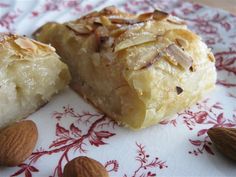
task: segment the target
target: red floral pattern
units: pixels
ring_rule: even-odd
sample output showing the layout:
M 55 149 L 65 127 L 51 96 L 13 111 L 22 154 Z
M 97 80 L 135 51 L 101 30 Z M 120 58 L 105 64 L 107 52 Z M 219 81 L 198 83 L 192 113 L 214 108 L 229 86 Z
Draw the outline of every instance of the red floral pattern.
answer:
M 19 165 L 19 170 L 10 176 L 17 176 L 24 173 L 26 177 L 31 177 L 33 173 L 37 173 L 40 171 L 34 165 L 40 159 L 47 155 L 49 156 L 60 153 L 60 158 L 57 164 L 51 177 L 57 176 L 62 177 L 63 169 L 64 164 L 69 161 L 69 151 L 78 151 L 80 155 L 87 152 L 85 147 L 89 144 L 96 147 L 107 144 L 104 140 L 110 138 L 116 134 L 108 131 L 102 130 L 105 126 L 109 126 L 115 128 L 116 124 L 115 122 L 107 118 L 103 115 L 96 113 L 85 112 L 79 113 L 75 112 L 73 107 L 68 106 L 64 106 L 62 112 L 54 112 L 52 117 L 59 121 L 56 125 L 56 131 L 55 133 L 57 138 L 53 141 L 47 150 L 45 150 L 41 147 L 29 157 L 29 161 L 27 164 L 25 163 Z M 141 173 L 142 173 L 141 177 L 147 177 L 156 176 L 156 173 L 151 172 L 151 168 L 158 168 L 160 169 L 167 168 L 166 162 L 161 161 L 157 156 L 152 160 L 149 159 L 150 155 L 146 153 L 143 145 L 136 143 L 137 148 L 138 147 L 136 160 L 139 164 L 138 168 L 134 172 L 133 176 L 131 177 L 135 177 Z M 108 172 L 118 172 L 119 164 L 117 160 L 109 160 L 104 165 Z M 63 127 L 59 123 L 61 119 L 67 117 L 76 118 L 76 123 L 72 123 L 68 128 Z M 81 123 L 89 127 L 85 134 L 79 127 L 74 125 L 79 123 Z M 125 173 L 123 177 L 128 177 Z
M 196 107 L 190 110 L 186 110 L 180 113 L 178 113 L 178 120 L 176 117 L 175 119 L 162 121 L 161 124 L 173 124 L 175 127 L 177 124 L 177 122 L 182 123 L 191 131 L 195 129 L 199 128 L 198 125 L 204 125 L 204 128 L 199 129 L 196 133 L 196 138 L 198 139 L 189 139 L 189 142 L 193 145 L 197 147 L 191 151 L 189 151 L 189 154 L 197 155 L 201 154 L 205 151 L 210 154 L 214 156 L 214 153 L 211 148 L 212 143 L 211 143 L 209 138 L 207 135 L 207 130 L 212 127 L 227 127 L 229 128 L 236 127 L 236 114 L 234 111 L 231 118 L 226 118 L 224 115 L 223 111 L 223 107 L 220 102 L 217 102 L 211 105 L 209 99 L 207 99 L 203 101 L 196 104 Z
M 32 173 L 35 172 L 39 172 L 39 170 L 33 166 L 32 166 L 29 164 L 21 163 L 23 164 L 21 164 L 17 167 L 20 167 L 20 170 L 19 170 L 10 176 L 12 177 L 17 176 L 23 173 L 24 173 L 25 177 L 32 177 Z
M 226 12 L 212 9 L 202 6 L 198 4 L 184 3 L 180 0 L 159 0 L 158 2 L 154 0 L 121 0 L 118 2 L 110 0 L 97 0 L 93 2 L 82 0 L 79 1 L 75 0 L 68 1 L 64 0 L 46 0 L 42 3 L 35 6 L 30 12 L 26 14 L 28 10 L 23 6 L 15 7 L 11 4 L 0 2 L 0 31 L 9 31 L 13 32 L 19 30 L 16 25 L 28 21 L 32 23 L 39 21 L 46 16 L 52 15 L 54 21 L 57 15 L 61 17 L 67 11 L 68 18 L 74 18 L 93 10 L 95 8 L 100 8 L 106 4 L 116 4 L 122 9 L 132 13 L 151 11 L 155 8 L 160 8 L 165 10 L 186 20 L 190 28 L 201 35 L 203 39 L 212 49 L 216 58 L 216 66 L 218 74 L 216 97 L 212 96 L 197 104 L 193 107 L 180 113 L 174 119 L 162 121 L 159 126 L 165 129 L 180 131 L 187 131 L 185 139 L 186 144 L 176 150 L 180 155 L 182 151 L 189 157 L 193 157 L 197 156 L 200 158 L 204 155 L 217 158 L 218 153 L 215 149 L 206 133 L 209 128 L 214 127 L 236 127 L 236 48 L 236 17 Z M 51 119 L 55 132 L 55 136 L 47 145 L 40 147 L 32 154 L 28 160 L 12 170 L 5 170 L 1 171 L 1 175 L 8 176 L 24 176 L 28 177 L 35 176 L 45 176 L 45 171 L 40 164 L 54 158 L 50 172 L 46 176 L 62 176 L 63 166 L 71 159 L 81 154 L 86 155 L 106 147 L 114 148 L 114 138 L 122 144 L 124 142 L 119 140 L 119 136 L 122 135 L 123 129 L 117 126 L 115 122 L 108 119 L 102 114 L 92 111 L 83 111 L 88 109 L 81 104 L 79 111 L 68 105 L 63 107 L 63 111 L 55 111 L 52 115 L 53 119 Z M 143 139 L 130 137 L 131 145 L 126 148 L 133 152 L 137 149 L 137 155 L 135 159 L 130 155 L 126 154 L 128 163 L 124 168 L 125 162 L 116 156 L 115 149 L 105 160 L 94 157 L 104 164 L 111 176 L 136 177 L 146 177 L 162 175 L 167 176 L 173 168 L 172 162 L 168 160 L 168 169 L 166 162 L 159 159 L 156 151 L 145 152 L 146 147 L 151 150 L 154 146 L 161 148 L 165 147 L 165 141 L 155 142 L 151 141 L 144 147 L 143 142 L 147 137 Z M 188 150 L 184 150 L 183 146 L 188 146 Z M 66 102 L 63 104 L 70 104 L 70 101 Z M 45 118 L 50 118 L 49 113 Z M 181 168 L 181 163 L 176 165 Z M 149 129 L 150 133 L 155 130 Z M 53 110 L 58 110 L 58 108 L 53 108 Z M 134 142 L 139 142 L 134 146 Z
M 21 15 L 21 10 L 18 9 L 17 11 L 9 12 L 8 12 L 4 14 L 0 17 L 0 26 L 4 27 L 5 28 L 10 31 L 14 31 L 14 29 L 12 29 L 12 25 L 16 20 L 18 16 L 19 18 L 20 13 Z M 9 7 L 7 6 L 0 6 L 0 10 L 1 8 L 2 7 Z
M 221 72 L 223 71 L 223 74 L 224 74 L 227 73 L 226 78 L 222 80 L 223 79 L 218 79 L 217 83 L 224 86 L 229 88 L 232 87 L 236 87 L 236 50 L 234 50 L 231 48 L 230 47 L 227 51 L 223 51 L 215 53 L 216 61 L 216 67 L 218 71 L 219 74 L 222 74 Z M 232 79 L 227 78 L 232 75 L 233 76 Z M 223 78 L 222 76 L 221 78 Z
M 57 138 L 53 141 L 47 151 L 41 148 L 34 152 L 32 154 L 29 158 L 29 164 L 22 164 L 17 167 L 21 168 L 15 173 L 11 176 L 16 176 L 24 172 L 27 177 L 32 175 L 31 173 L 40 171 L 31 165 L 36 163 L 39 159 L 46 155 L 52 156 L 51 155 L 60 153 L 60 158 L 53 172 L 52 177 L 58 176 L 62 177 L 63 167 L 64 162 L 69 162 L 69 152 L 73 150 L 74 152 L 78 151 L 80 155 L 81 154 L 86 153 L 86 146 L 90 145 L 97 147 L 107 144 L 104 139 L 108 139 L 116 134 L 102 129 L 106 126 L 111 126 L 115 128 L 116 123 L 105 116 L 97 113 L 84 112 L 80 113 L 76 113 L 72 107 L 68 106 L 64 106 L 62 112 L 54 112 L 52 117 L 59 121 L 56 125 L 56 131 L 55 133 Z M 76 119 L 76 122 L 73 123 L 67 128 L 60 125 L 60 119 L 64 118 L 69 116 Z M 117 171 L 118 166 L 116 161 L 108 161 L 105 166 L 110 168 L 109 171 Z M 86 131 L 82 131 L 78 126 L 80 122 L 88 127 Z M 114 166 L 111 168 L 112 164 Z
M 156 168 L 161 169 L 169 167 L 165 164 L 167 163 L 162 161 L 157 157 L 156 157 L 152 160 L 150 160 L 150 155 L 146 153 L 145 148 L 142 144 L 138 144 L 136 141 L 136 145 L 138 148 L 137 153 L 136 160 L 139 164 L 138 168 L 135 170 L 132 176 L 133 177 L 138 177 L 136 176 L 145 177 L 152 177 L 156 176 L 156 173 L 151 172 L 151 170 L 149 169 Z M 124 177 L 128 177 L 125 173 Z
M 10 6 L 8 3 L 0 2 L 0 6 L 1 8 L 5 8 Z
M 64 9 L 68 9 L 72 10 L 72 13 L 81 14 L 87 13 L 96 7 L 96 8 L 105 3 L 106 3 L 107 0 L 98 0 L 94 3 L 93 4 L 89 3 L 85 3 L 87 2 L 83 0 L 78 1 L 76 0 L 69 0 L 71 1 L 65 0 L 61 0 L 57 1 L 53 0 L 46 0 L 44 4 L 38 9 L 31 12 L 32 16 L 33 17 L 37 17 L 49 12 L 60 11 Z

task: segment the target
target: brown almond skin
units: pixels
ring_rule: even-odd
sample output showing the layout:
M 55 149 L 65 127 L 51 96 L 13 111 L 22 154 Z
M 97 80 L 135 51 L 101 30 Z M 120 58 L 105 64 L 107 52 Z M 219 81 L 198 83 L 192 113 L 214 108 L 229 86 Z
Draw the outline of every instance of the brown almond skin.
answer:
M 223 154 L 232 159 L 236 161 L 236 128 L 230 128 L 218 127 L 216 128 L 210 128 L 207 133 L 212 141 L 216 146 L 222 153 Z
M 26 121 L 17 122 L 12 124 L 5 128 L 0 131 L 0 166 L 16 166 L 18 165 L 27 159 L 31 154 L 35 147 L 38 137 L 38 133 L 37 128 L 34 122 L 30 120 L 26 120 Z
M 64 168 L 63 177 L 109 177 L 108 173 L 101 163 L 95 160 L 84 156 L 80 156 L 68 162 Z

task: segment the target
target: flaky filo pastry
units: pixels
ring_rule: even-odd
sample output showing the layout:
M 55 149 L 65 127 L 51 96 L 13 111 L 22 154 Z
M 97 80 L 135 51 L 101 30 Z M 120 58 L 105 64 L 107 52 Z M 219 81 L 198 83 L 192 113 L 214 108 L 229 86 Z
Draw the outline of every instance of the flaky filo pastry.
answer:
M 41 106 L 50 100 L 52 96 L 66 87 L 70 80 L 70 75 L 67 65 L 61 62 L 59 56 L 55 53 L 55 49 L 50 46 L 22 36 L 4 33 L 0 33 L 0 129 L 13 121 L 24 118 L 35 111 Z
M 114 7 L 107 7 L 101 11 L 91 13 L 82 17 L 77 20 L 68 22 L 61 24 L 52 22 L 44 25 L 34 33 L 37 40 L 50 44 L 55 47 L 58 53 L 62 58 L 65 63 L 67 63 L 72 74 L 72 80 L 71 87 L 81 95 L 90 101 L 93 105 L 113 119 L 126 125 L 134 129 L 144 128 L 154 124 L 184 109 L 197 102 L 205 92 L 214 87 L 216 80 L 215 60 L 213 55 L 209 48 L 202 42 L 200 37 L 189 30 L 183 21 L 164 12 L 157 10 L 151 13 L 147 13 L 139 15 L 134 15 L 122 12 Z

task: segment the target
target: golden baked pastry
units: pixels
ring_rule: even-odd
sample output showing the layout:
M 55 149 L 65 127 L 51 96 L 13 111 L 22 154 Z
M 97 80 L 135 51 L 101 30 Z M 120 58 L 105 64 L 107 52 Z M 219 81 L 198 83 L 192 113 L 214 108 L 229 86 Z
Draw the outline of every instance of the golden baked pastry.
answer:
M 209 48 L 202 42 L 200 37 L 189 30 L 183 21 L 164 12 L 157 10 L 151 13 L 147 13 L 139 15 L 134 15 L 122 12 L 114 7 L 108 7 L 99 12 L 94 12 L 84 16 L 77 20 L 64 23 L 65 24 L 53 23 L 48 23 L 44 25 L 34 33 L 37 40 L 50 44 L 55 47 L 58 53 L 68 65 L 72 75 L 71 87 L 95 106 L 117 122 L 121 122 L 134 129 L 144 128 L 154 124 L 171 115 L 180 111 L 197 102 L 205 92 L 214 87 L 216 79 L 215 60 L 213 55 Z
M 59 56 L 55 53 L 55 49 L 52 47 L 33 40 L 28 39 L 28 38 L 11 34 L 0 33 L 0 128 L 11 122 L 25 117 L 32 113 L 41 106 L 50 100 L 52 96 L 64 88 L 69 83 L 70 77 L 68 68 L 65 64 L 61 62 Z

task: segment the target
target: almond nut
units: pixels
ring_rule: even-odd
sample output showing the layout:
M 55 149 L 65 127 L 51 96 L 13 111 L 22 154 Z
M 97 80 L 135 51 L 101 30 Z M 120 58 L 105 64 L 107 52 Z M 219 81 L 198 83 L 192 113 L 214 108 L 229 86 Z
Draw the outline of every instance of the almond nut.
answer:
M 38 137 L 37 127 L 33 121 L 27 120 L 28 121 L 23 121 L 14 123 L 11 125 L 1 130 L 0 135 L 0 166 L 16 166 L 18 165 L 27 159 L 31 154 L 36 144 Z
M 19 37 L 19 38 L 15 40 L 15 42 L 19 47 L 23 49 L 33 51 L 31 52 L 36 52 L 37 48 L 37 47 L 32 41 L 27 38 L 23 37 Z
M 236 160 L 236 129 L 234 128 L 227 128 L 219 127 L 217 128 L 210 128 L 207 133 L 212 141 L 221 152 L 228 157 L 234 160 Z
M 64 169 L 63 176 L 64 177 L 109 177 L 108 173 L 101 163 L 95 160 L 84 156 L 80 156 L 72 160 L 66 164 Z
M 156 20 L 160 21 L 165 19 L 168 18 L 169 14 L 166 12 L 156 9 L 155 10 L 153 13 L 153 18 Z
M 170 63 L 172 59 L 173 60 L 175 61 L 180 65 L 186 70 L 190 68 L 192 66 L 193 62 L 193 61 L 192 57 L 185 52 L 179 47 L 175 44 L 171 44 L 164 50 L 166 51 L 168 60 L 170 60 Z

